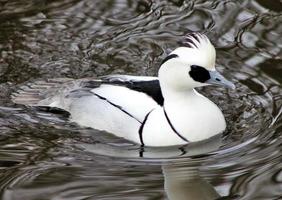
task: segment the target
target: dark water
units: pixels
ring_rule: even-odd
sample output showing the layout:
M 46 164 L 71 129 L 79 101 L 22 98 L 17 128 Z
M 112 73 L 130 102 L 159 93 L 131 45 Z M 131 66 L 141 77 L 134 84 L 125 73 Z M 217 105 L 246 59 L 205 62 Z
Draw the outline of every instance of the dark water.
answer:
M 1 200 L 39 200 L 118 199 L 169 199 L 173 200 L 188 199 L 194 200 L 209 199 L 272 200 L 282 199 L 282 166 L 281 162 L 282 104 L 282 1 L 256 0 L 216 0 L 212 1 L 196 0 L 192 1 L 176 0 L 106 0 L 102 1 L 80 0 L 0 0 L 0 172 L 0 190 Z M 217 68 L 238 86 L 236 91 L 228 91 L 222 88 L 209 87 L 199 90 L 211 98 L 222 108 L 228 120 L 228 128 L 222 141 L 217 138 L 210 143 L 190 145 L 181 151 L 177 148 L 147 148 L 140 159 L 140 148 L 123 140 L 102 132 L 82 128 L 70 123 L 64 114 L 52 114 L 32 108 L 16 105 L 11 102 L 9 96 L 23 82 L 42 78 L 57 77 L 94 77 L 113 73 L 145 75 L 156 75 L 160 62 L 171 49 L 175 48 L 180 37 L 190 30 L 195 31 L 205 31 L 217 47 Z

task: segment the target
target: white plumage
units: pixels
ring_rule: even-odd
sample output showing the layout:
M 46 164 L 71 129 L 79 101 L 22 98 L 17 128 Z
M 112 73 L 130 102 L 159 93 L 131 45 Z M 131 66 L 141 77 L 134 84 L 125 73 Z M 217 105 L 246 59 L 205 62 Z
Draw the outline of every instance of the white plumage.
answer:
M 234 88 L 233 84 L 222 77 L 215 69 L 215 50 L 213 46 L 205 35 L 198 33 L 193 33 L 187 35 L 184 39 L 183 45 L 172 52 L 168 56 L 163 62 L 159 70 L 158 77 L 127 76 L 123 75 L 105 76 L 98 80 L 94 79 L 81 79 L 77 80 L 69 79 L 54 79 L 35 82 L 22 87 L 23 88 L 13 95 L 13 101 L 17 103 L 35 106 L 45 106 L 61 108 L 67 111 L 71 114 L 71 120 L 83 126 L 90 127 L 101 130 L 105 130 L 118 136 L 143 145 L 152 146 L 158 146 L 179 145 L 187 143 L 206 139 L 224 131 L 226 127 L 225 119 L 221 111 L 215 104 L 205 97 L 195 91 L 194 88 L 211 84 L 221 85 Z

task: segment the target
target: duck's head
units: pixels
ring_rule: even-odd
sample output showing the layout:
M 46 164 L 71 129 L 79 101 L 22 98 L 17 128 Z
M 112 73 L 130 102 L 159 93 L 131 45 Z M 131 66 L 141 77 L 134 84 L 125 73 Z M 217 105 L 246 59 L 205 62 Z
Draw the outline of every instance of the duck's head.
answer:
M 178 91 L 188 90 L 197 87 L 208 85 L 216 85 L 223 86 L 234 89 L 235 85 L 229 81 L 224 78 L 220 73 L 216 71 L 215 66 L 216 51 L 214 47 L 211 43 L 209 39 L 205 35 L 198 33 L 192 33 L 185 36 L 181 46 L 170 53 L 163 61 L 158 74 L 161 86 L 171 90 Z

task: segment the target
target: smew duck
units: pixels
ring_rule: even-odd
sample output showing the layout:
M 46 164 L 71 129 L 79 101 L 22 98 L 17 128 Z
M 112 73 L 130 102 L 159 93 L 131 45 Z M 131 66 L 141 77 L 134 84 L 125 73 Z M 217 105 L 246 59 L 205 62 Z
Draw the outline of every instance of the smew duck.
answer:
M 35 81 L 21 87 L 21 89 L 12 95 L 12 99 L 15 103 L 33 106 L 44 106 L 62 109 L 70 113 L 70 119 L 80 125 L 100 130 L 104 130 L 118 136 L 142 145 L 155 146 L 181 145 L 191 142 L 204 140 L 222 132 L 226 129 L 226 122 L 222 111 L 210 100 L 197 92 L 194 88 L 210 85 L 216 85 L 234 88 L 234 84 L 227 80 L 215 70 L 215 65 L 216 51 L 208 38 L 204 34 L 198 33 L 190 33 L 184 37 L 182 45 L 174 50 L 162 61 L 157 77 L 119 75 L 104 76 L 99 79 L 86 78 L 77 80 L 65 78 L 61 78 Z

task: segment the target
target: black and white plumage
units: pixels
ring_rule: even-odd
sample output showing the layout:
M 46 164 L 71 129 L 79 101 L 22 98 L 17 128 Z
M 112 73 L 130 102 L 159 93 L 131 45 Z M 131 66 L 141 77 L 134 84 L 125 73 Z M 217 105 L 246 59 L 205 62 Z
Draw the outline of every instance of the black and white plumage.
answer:
M 16 93 L 12 97 L 13 101 L 16 103 L 34 106 L 41 106 L 54 107 L 66 110 L 71 114 L 71 120 L 83 126 L 104 130 L 137 143 L 150 146 L 159 146 L 178 145 L 201 140 L 208 138 L 223 131 L 226 127 L 224 116 L 220 110 L 215 104 L 205 97 L 196 92 L 193 88 L 213 84 L 221 85 L 233 88 L 233 84 L 222 77 L 215 69 L 215 50 L 213 46 L 205 35 L 198 33 L 193 33 L 185 36 L 183 46 L 176 49 L 164 59 L 159 70 L 158 77 L 150 77 L 119 75 L 101 77 L 100 79 L 53 79 L 31 83 L 24 86 Z

